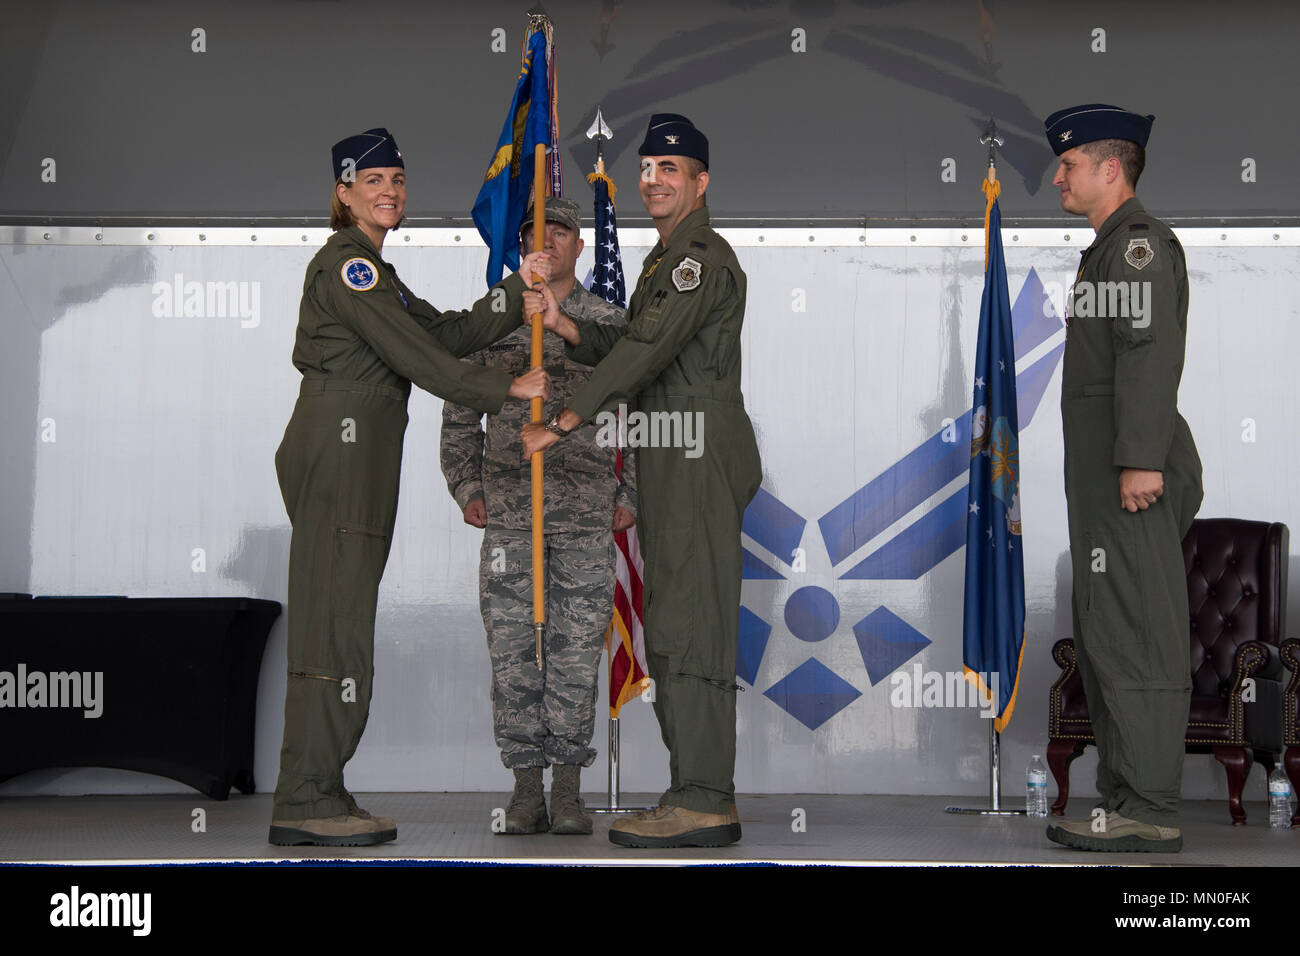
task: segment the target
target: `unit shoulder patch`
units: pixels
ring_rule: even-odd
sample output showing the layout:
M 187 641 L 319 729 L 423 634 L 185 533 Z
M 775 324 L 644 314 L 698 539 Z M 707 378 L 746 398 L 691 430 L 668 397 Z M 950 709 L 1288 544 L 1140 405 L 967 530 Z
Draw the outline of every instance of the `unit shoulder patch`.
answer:
M 340 270 L 340 274 L 345 285 L 355 291 L 368 291 L 376 286 L 378 279 L 378 270 L 371 261 L 363 257 L 352 257 L 345 261 Z
M 679 293 L 690 291 L 698 287 L 701 280 L 702 264 L 696 260 L 686 256 L 673 271 L 671 277 L 675 287 Z
M 1151 262 L 1154 256 L 1154 250 L 1149 239 L 1144 237 L 1130 239 L 1124 255 L 1125 261 L 1135 269 L 1142 270 Z

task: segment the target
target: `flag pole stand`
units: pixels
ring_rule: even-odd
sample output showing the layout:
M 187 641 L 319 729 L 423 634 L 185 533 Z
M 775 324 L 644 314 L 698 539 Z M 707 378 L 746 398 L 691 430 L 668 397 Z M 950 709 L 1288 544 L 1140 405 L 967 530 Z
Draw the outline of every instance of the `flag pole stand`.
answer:
M 608 735 L 608 807 L 587 807 L 588 812 L 599 814 L 608 813 L 620 813 L 649 810 L 655 808 L 651 806 L 638 806 L 626 807 L 620 806 L 621 793 L 620 788 L 619 755 L 620 750 L 619 721 L 618 717 L 610 717 Z
M 608 723 L 608 773 L 607 777 L 608 795 L 608 806 L 602 807 L 588 808 L 591 813 L 613 813 L 624 812 L 620 805 L 619 746 L 619 721 L 617 717 L 610 717 Z
M 948 813 L 982 815 L 1013 816 L 1024 816 L 1028 812 L 1024 809 L 1009 809 L 1001 807 L 1000 752 L 1000 735 L 994 728 L 990 718 L 989 785 L 989 807 L 969 807 L 949 806 L 944 809 Z

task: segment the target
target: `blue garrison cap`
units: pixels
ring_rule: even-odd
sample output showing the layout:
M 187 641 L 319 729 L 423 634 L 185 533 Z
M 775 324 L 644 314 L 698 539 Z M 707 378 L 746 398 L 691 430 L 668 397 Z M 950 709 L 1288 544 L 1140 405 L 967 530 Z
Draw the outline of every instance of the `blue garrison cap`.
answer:
M 707 171 L 709 163 L 707 138 L 685 117 L 678 114 L 660 113 L 651 116 L 645 138 L 638 151 L 641 156 L 661 156 L 670 155 L 694 158 L 702 162 Z
M 1072 148 L 1090 142 L 1106 139 L 1129 140 L 1145 148 L 1155 116 L 1137 114 L 1112 105 L 1098 104 L 1086 104 L 1058 111 L 1049 116 L 1045 122 L 1046 134 L 1050 146 L 1058 156 Z
M 352 159 L 354 170 L 378 167 L 399 167 L 404 169 L 404 161 L 395 141 L 389 132 L 384 128 L 375 128 L 353 136 L 348 137 L 335 144 L 332 149 L 334 179 L 338 180 L 342 176 L 345 160 Z

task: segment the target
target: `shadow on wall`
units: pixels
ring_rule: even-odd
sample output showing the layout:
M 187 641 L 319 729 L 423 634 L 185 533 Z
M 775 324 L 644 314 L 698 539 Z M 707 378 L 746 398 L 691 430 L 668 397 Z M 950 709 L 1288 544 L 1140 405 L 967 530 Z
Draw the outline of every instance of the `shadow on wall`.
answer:
M 115 288 L 150 283 L 156 274 L 153 253 L 143 248 L 122 249 L 107 256 L 102 248 L 50 248 L 17 244 L 6 249 L 0 257 L 0 305 L 7 320 L 5 346 L 0 352 L 0 379 L 5 385 L 5 410 L 0 416 L 0 438 L 8 452 L 0 463 L 0 539 L 0 591 L 29 591 L 31 578 L 31 542 L 35 496 L 36 454 L 42 427 L 38 417 L 42 336 L 73 308 L 96 301 Z
M 249 596 L 286 603 L 288 565 L 291 537 L 291 526 L 287 524 L 276 526 L 245 525 L 241 530 L 237 547 L 220 565 L 222 579 L 247 585 Z

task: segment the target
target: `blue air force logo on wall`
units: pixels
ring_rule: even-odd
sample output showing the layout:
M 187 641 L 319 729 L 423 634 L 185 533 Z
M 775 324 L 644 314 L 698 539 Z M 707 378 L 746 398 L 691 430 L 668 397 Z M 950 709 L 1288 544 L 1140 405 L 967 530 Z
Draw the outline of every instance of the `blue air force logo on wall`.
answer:
M 811 731 L 819 729 L 850 704 L 889 678 L 933 642 L 874 596 L 878 589 L 845 587 L 841 582 L 917 581 L 966 545 L 970 507 L 967 478 L 974 455 L 990 456 L 994 494 L 1007 506 L 1006 522 L 1011 536 L 1021 534 L 1018 446 L 1007 421 L 1001 416 L 989 423 L 983 404 L 951 417 L 951 422 L 815 520 L 820 544 L 810 532 L 813 522 L 761 487 L 745 512 L 742 530 L 744 594 L 739 614 L 737 676 L 745 685 L 770 684 L 761 693 Z M 1065 328 L 1035 271 L 1031 269 L 1012 307 L 1015 355 L 1028 357 Z M 1030 425 L 1065 350 L 1063 339 L 1015 370 L 1021 430 Z M 838 639 L 855 643 L 870 685 L 857 687 L 811 653 L 810 645 Z M 778 659 L 805 658 L 784 674 L 763 674 L 767 648 L 785 642 Z M 762 582 L 809 581 L 791 591 L 782 606 Z M 956 489 L 896 532 L 890 529 L 961 478 Z
M 367 291 L 371 289 L 377 284 L 378 278 L 377 268 L 367 259 L 362 257 L 355 257 L 347 260 L 340 269 L 343 282 L 353 291 Z

